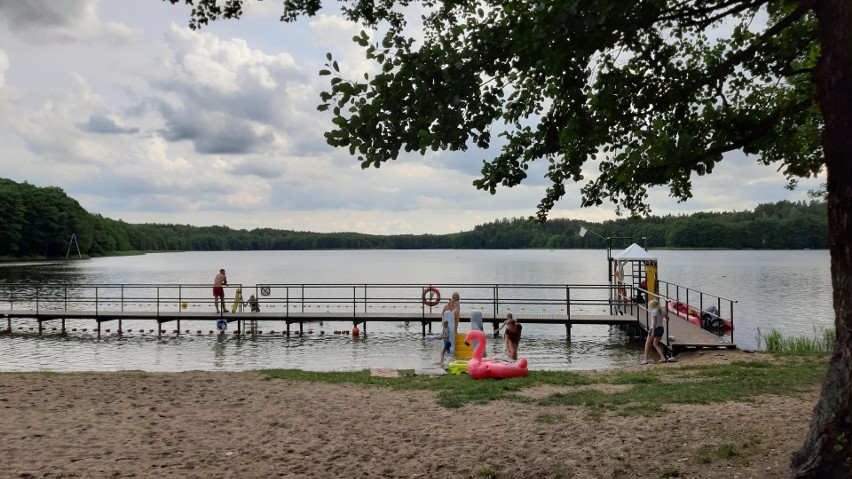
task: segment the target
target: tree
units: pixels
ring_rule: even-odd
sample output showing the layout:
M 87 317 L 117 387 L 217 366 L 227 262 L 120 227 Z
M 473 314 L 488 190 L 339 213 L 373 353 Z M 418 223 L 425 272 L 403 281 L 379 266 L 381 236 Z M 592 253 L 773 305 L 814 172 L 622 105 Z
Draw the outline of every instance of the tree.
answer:
M 331 53 L 321 75 L 331 76 L 330 89 L 322 94 L 320 109 L 333 113 L 332 126 L 325 136 L 330 145 L 349 149 L 365 167 L 381 165 L 405 152 L 492 146 L 492 131 L 504 138 L 499 155 L 484 162 L 476 187 L 494 193 L 499 186 L 511 187 L 522 183 L 533 160 L 547 161 L 550 184 L 538 206 L 538 218 L 543 220 L 571 183 L 587 181 L 581 188 L 584 207 L 610 202 L 636 216 L 649 213 L 647 188 L 667 185 L 672 196 L 684 201 L 692 196 L 692 176 L 710 174 L 726 152 L 740 150 L 780 169 L 793 187 L 799 177 L 813 176 L 826 168 L 831 262 L 837 343 L 805 446 L 792 457 L 792 472 L 796 477 L 847 477 L 852 475 L 852 416 L 850 410 L 852 363 L 852 230 L 852 160 L 852 2 L 845 0 L 491 0 L 460 2 L 447 0 L 339 0 L 344 16 L 371 28 L 381 26 L 385 32 L 376 42 L 365 32 L 353 39 L 364 47 L 366 57 L 377 63 L 380 73 L 362 80 L 343 78 Z M 214 0 L 198 0 L 191 11 L 190 27 L 196 28 L 218 18 L 239 18 L 244 0 L 227 0 L 220 8 Z M 322 0 L 284 0 L 283 21 L 318 13 Z M 407 34 L 404 9 L 416 3 L 425 8 L 422 42 Z M 581 169 L 587 162 L 597 166 L 600 174 L 586 181 Z

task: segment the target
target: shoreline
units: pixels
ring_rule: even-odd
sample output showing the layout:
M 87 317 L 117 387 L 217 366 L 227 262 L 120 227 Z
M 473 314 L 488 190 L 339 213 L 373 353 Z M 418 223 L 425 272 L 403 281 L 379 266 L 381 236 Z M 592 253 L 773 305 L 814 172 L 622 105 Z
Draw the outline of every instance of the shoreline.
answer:
M 810 414 L 819 395 L 818 387 L 794 396 L 760 395 L 753 401 L 700 404 L 662 404 L 648 415 L 622 416 L 581 406 L 568 407 L 537 402 L 542 398 L 584 388 L 606 392 L 621 389 L 627 385 L 539 386 L 518 390 L 509 398 L 452 409 L 438 405 L 436 392 L 427 390 L 396 390 L 386 387 L 266 378 L 259 372 L 208 372 L 154 373 L 126 371 L 99 373 L 0 373 L 0 441 L 6 450 L 7 470 L 12 477 L 345 477 L 486 477 L 515 478 L 546 477 L 662 477 L 753 477 L 768 478 L 788 476 L 789 455 L 803 443 Z M 707 354 L 649 368 L 676 368 L 686 365 L 711 365 L 729 361 L 763 360 L 768 356 L 739 353 L 722 356 Z M 640 373 L 650 366 L 626 367 L 626 371 Z

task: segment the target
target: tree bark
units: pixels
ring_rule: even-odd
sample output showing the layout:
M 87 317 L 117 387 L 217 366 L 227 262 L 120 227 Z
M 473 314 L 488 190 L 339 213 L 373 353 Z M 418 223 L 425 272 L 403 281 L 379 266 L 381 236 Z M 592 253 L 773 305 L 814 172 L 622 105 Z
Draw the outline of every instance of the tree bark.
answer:
M 852 395 L 852 269 L 852 177 L 852 0 L 818 0 L 813 6 L 819 25 L 821 56 L 813 76 L 824 121 L 823 145 L 826 165 L 829 226 L 829 244 L 837 340 L 819 401 L 815 409 L 807 438 L 802 448 L 793 455 L 791 465 L 792 476 L 798 478 L 852 478 L 852 414 L 849 409 Z

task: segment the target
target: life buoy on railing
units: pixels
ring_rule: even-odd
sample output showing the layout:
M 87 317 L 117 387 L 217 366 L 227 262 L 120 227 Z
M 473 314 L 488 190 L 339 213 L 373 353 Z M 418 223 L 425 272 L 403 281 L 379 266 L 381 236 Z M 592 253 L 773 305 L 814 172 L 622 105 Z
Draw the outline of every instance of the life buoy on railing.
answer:
M 431 307 L 435 306 L 439 304 L 441 298 L 440 291 L 436 288 L 433 287 L 423 288 L 422 297 L 422 302 L 426 305 Z

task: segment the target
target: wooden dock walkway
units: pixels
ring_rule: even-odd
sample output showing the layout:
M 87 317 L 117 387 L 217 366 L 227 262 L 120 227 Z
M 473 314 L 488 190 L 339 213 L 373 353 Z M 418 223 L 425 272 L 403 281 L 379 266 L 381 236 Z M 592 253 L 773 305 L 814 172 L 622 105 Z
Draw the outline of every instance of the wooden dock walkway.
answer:
M 441 313 L 371 312 L 334 311 L 318 312 L 242 312 L 221 314 L 214 312 L 189 312 L 183 311 L 171 312 L 119 311 L 100 310 L 96 311 L 40 311 L 0 310 L 0 318 L 7 318 L 7 329 L 11 329 L 11 319 L 35 319 L 40 323 L 49 321 L 66 320 L 94 320 L 99 324 L 111 321 L 130 320 L 154 320 L 160 325 L 176 321 L 205 321 L 214 323 L 221 319 L 225 319 L 230 323 L 237 321 L 245 322 L 261 321 L 286 323 L 289 331 L 289 325 L 325 321 L 344 321 L 351 322 L 353 326 L 366 326 L 366 322 L 420 322 L 425 327 L 431 327 L 432 323 L 441 323 Z M 575 324 L 620 325 L 635 325 L 637 319 L 622 315 L 577 315 L 570 317 L 564 314 L 533 314 L 514 315 L 524 323 L 535 324 L 563 324 L 568 329 Z M 483 324 L 491 324 L 497 329 L 505 318 L 482 312 Z M 465 312 L 461 315 L 460 322 L 471 322 L 471 312 Z
M 241 312 L 220 314 L 215 312 L 179 311 L 169 312 L 128 311 L 43 311 L 0 310 L 0 318 L 6 319 L 6 333 L 14 332 L 13 319 L 29 319 L 38 321 L 39 334 L 45 333 L 45 322 L 62 321 L 60 332 L 67 332 L 64 320 L 91 320 L 97 322 L 94 330 L 101 336 L 102 324 L 114 321 L 120 322 L 116 333 L 121 334 L 122 330 L 121 322 L 127 320 L 157 321 L 157 334 L 183 334 L 180 321 L 195 321 L 208 322 L 213 329 L 220 318 L 238 325 L 232 334 L 252 334 L 252 330 L 244 325 L 261 321 L 282 324 L 284 328 L 281 332 L 285 334 L 304 334 L 306 325 L 328 321 L 349 321 L 354 327 L 361 326 L 366 334 L 368 322 L 420 322 L 424 336 L 432 330 L 432 323 L 440 324 L 441 313 L 365 312 L 342 311 L 338 312 Z M 635 315 L 636 311 L 630 311 L 631 314 L 603 314 L 583 315 L 516 313 L 514 317 L 524 324 L 555 324 L 564 325 L 569 340 L 572 325 L 631 326 L 646 330 L 645 321 Z M 668 341 L 663 341 L 669 349 L 676 350 L 710 348 L 733 348 L 737 346 L 676 316 L 669 321 Z M 493 333 L 497 331 L 505 318 L 482 312 L 482 324 L 491 324 Z M 468 324 L 471 320 L 471 312 L 464 312 L 459 321 Z M 175 322 L 175 328 L 166 331 L 164 325 Z M 298 331 L 291 331 L 291 325 L 298 325 Z
M 95 321 L 94 333 L 128 332 L 122 321 L 155 321 L 157 334 L 185 334 L 190 330 L 180 322 L 187 322 L 199 335 L 201 329 L 216 330 L 216 323 L 223 318 L 237 327 L 228 327 L 230 334 L 253 334 L 258 331 L 258 322 L 271 323 L 284 334 L 291 334 L 291 326 L 298 325 L 297 335 L 304 333 L 306 324 L 314 329 L 323 321 L 344 321 L 366 333 L 368 322 L 419 322 L 424 336 L 432 331 L 433 323 L 440 327 L 442 305 L 440 295 L 434 285 L 400 284 L 296 284 L 230 285 L 235 300 L 225 300 L 229 312 L 221 315 L 215 311 L 209 284 L 70 284 L 0 283 L 0 332 L 29 331 L 37 329 L 38 334 L 46 333 L 46 324 L 50 332 L 68 333 L 66 321 L 73 321 L 72 330 L 81 321 Z M 495 333 L 510 311 L 521 323 L 563 325 L 568 340 L 574 325 L 620 326 L 640 337 L 646 328 L 647 312 L 643 305 L 616 300 L 614 285 L 518 284 L 441 284 L 443 290 L 460 292 L 463 302 L 461 322 L 471 322 L 471 314 L 481 314 L 483 324 L 491 324 Z M 673 316 L 664 343 L 671 350 L 695 348 L 736 348 L 733 343 Z M 246 295 L 256 296 L 262 312 L 247 312 Z M 726 317 L 733 318 L 732 304 Z
M 678 351 L 693 349 L 708 349 L 712 348 L 735 349 L 737 345 L 721 337 L 671 313 L 667 322 L 666 332 L 662 342 L 669 350 Z M 646 335 L 648 322 L 645 319 L 645 308 L 637 305 L 630 305 L 625 312 L 629 317 L 634 318 L 638 317 L 637 322 Z

